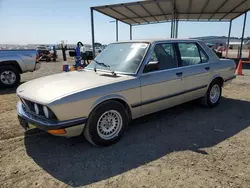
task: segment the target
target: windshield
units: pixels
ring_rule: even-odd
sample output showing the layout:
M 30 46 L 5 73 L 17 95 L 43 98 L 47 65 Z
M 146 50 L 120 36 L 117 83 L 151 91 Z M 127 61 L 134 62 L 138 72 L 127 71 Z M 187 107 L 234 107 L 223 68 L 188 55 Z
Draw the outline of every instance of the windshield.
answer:
M 96 67 L 97 70 L 109 70 L 117 72 L 126 73 L 132 74 L 136 72 L 146 52 L 149 45 L 148 43 L 135 43 L 130 42 L 126 43 L 116 43 L 108 45 L 95 59 L 95 60 L 90 63 L 86 68 L 90 68 L 93 69 Z M 96 61 L 103 64 L 107 65 L 107 67 L 101 66 L 97 63 L 95 61 Z

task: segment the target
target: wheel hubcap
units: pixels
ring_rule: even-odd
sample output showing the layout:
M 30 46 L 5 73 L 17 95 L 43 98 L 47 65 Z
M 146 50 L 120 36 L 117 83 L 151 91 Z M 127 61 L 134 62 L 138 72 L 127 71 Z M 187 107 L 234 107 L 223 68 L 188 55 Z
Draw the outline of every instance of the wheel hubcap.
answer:
M 9 85 L 13 84 L 16 80 L 16 75 L 11 71 L 5 71 L 1 73 L 0 78 L 2 83 Z
M 217 102 L 220 96 L 220 87 L 218 85 L 214 85 L 211 89 L 210 94 L 210 100 L 212 104 L 213 102 L 213 104 Z
M 102 114 L 98 121 L 97 126 L 97 131 L 99 136 L 103 139 L 108 140 L 112 139 L 118 135 L 122 127 L 122 118 L 119 112 L 118 112 L 114 110 L 110 110 Z

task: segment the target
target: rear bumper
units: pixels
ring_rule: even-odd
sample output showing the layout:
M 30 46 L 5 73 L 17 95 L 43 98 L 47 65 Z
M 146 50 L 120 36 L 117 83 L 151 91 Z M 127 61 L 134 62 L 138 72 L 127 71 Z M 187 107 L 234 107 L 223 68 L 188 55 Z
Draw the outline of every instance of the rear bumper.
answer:
M 77 136 L 81 134 L 87 121 L 87 118 L 80 118 L 71 120 L 61 121 L 52 121 L 45 118 L 42 118 L 27 112 L 21 102 L 18 102 L 17 107 L 17 112 L 19 121 L 21 126 L 26 130 L 30 128 L 30 125 L 33 125 L 35 127 L 45 131 L 62 129 L 66 129 L 66 133 L 61 135 L 57 134 L 56 136 L 60 136 L 69 137 Z
M 36 70 L 40 69 L 41 65 L 41 62 L 36 62 L 35 67 L 34 71 L 35 70 Z

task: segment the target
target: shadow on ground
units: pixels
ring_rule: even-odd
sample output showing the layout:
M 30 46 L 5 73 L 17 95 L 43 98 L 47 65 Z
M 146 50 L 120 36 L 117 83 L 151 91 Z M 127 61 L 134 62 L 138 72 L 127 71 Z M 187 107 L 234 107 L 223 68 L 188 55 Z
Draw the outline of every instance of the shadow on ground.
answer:
M 5 89 L 1 88 L 0 89 L 0 95 L 5 94 L 9 94 L 16 93 L 16 91 L 19 85 L 23 84 L 24 83 L 26 82 L 20 82 L 18 85 L 11 88 L 3 88 Z
M 231 99 L 223 98 L 219 106 L 212 109 L 206 109 L 192 103 L 185 104 L 148 116 L 139 119 L 132 122 L 123 138 L 117 144 L 103 148 L 92 146 L 83 139 L 79 138 L 66 139 L 43 134 L 34 136 L 28 135 L 25 138 L 25 143 L 28 155 L 42 168 L 55 178 L 67 184 L 74 186 L 81 186 L 86 185 L 112 177 L 138 167 L 144 164 L 158 159 L 174 151 L 190 150 L 208 155 L 202 148 L 211 147 L 234 135 L 248 127 L 250 120 L 249 114 L 250 108 L 250 102 Z

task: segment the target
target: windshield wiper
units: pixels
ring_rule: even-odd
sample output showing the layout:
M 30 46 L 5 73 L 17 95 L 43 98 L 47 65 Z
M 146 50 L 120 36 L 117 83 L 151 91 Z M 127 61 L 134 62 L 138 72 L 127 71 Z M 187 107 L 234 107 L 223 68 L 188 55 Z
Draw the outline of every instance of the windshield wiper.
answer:
M 111 66 L 104 64 L 106 63 L 101 63 L 93 59 L 94 62 L 99 65 L 103 67 L 111 68 L 109 67 Z M 96 67 L 95 68 L 96 70 Z M 95 70 L 95 72 L 96 72 L 96 71 Z
M 104 63 L 99 62 L 93 59 L 94 62 L 99 65 L 103 67 L 109 68 L 112 75 L 116 76 L 116 74 L 112 69 L 111 71 L 110 66 Z M 96 66 L 95 64 L 94 71 L 96 72 L 97 71 Z

